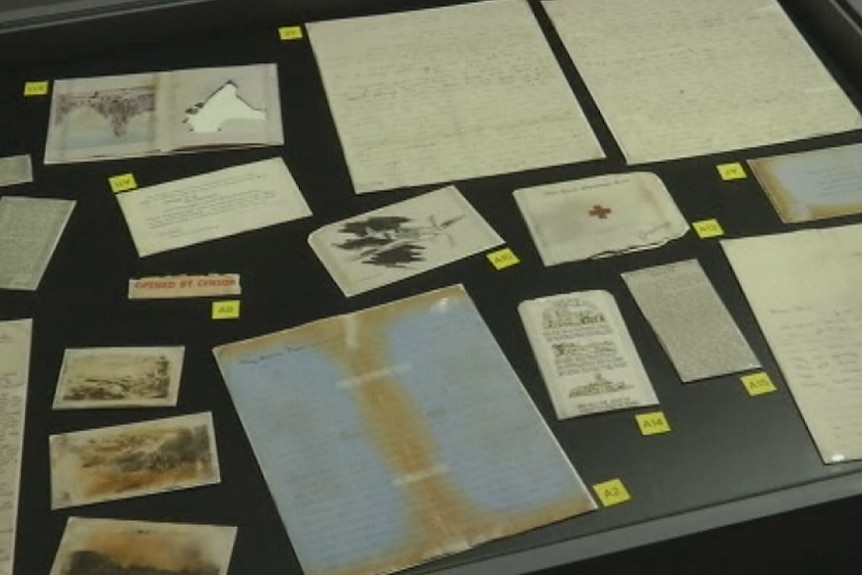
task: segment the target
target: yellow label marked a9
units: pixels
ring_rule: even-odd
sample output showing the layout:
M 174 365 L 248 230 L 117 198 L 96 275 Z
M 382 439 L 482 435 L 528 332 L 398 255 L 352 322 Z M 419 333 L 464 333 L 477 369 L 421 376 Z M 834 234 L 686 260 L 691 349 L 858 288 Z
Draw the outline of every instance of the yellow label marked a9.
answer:
M 130 173 L 111 177 L 109 180 L 110 187 L 114 193 L 118 193 L 135 189 L 138 187 L 134 175 Z
M 25 83 L 23 93 L 27 97 L 48 95 L 49 90 L 49 81 L 31 81 Z
M 736 163 L 722 164 L 717 166 L 717 169 L 722 180 L 727 181 L 746 179 L 747 175 L 741 163 Z
M 288 41 L 302 39 L 303 37 L 303 32 L 301 26 L 290 26 L 286 27 L 280 27 L 278 30 L 279 37 L 281 41 Z
M 741 380 L 750 396 L 756 396 L 777 391 L 777 387 L 776 387 L 767 373 L 763 372 L 747 375 L 742 377 Z
M 630 500 L 631 496 L 620 479 L 614 479 L 606 482 L 593 485 L 593 489 L 604 507 L 608 507 L 626 502 Z
M 230 300 L 228 301 L 223 301 L 213 302 L 212 307 L 212 319 L 216 320 L 229 319 L 235 319 L 240 317 L 240 300 Z
M 723 229 L 720 224 L 716 219 L 711 219 L 693 223 L 692 227 L 701 239 L 705 239 L 722 236 L 724 233 Z
M 513 266 L 521 262 L 519 258 L 514 254 L 510 248 L 506 248 L 487 254 L 487 258 L 495 268 L 495 269 L 500 270 Z
M 635 418 L 642 434 L 646 436 L 670 432 L 671 428 L 664 413 L 662 411 L 636 415 Z

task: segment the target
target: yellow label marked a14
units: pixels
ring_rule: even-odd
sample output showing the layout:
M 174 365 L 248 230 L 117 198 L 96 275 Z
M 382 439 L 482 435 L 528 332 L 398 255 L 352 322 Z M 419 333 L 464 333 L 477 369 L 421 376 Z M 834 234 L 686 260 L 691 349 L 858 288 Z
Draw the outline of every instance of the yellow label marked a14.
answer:
M 718 220 L 714 219 L 706 220 L 693 223 L 692 226 L 698 236 L 702 239 L 717 237 L 724 235 L 724 231 Z
M 240 317 L 240 300 L 229 300 L 227 301 L 218 301 L 212 303 L 212 318 L 215 320 L 230 319 L 235 319 Z
M 521 262 L 519 258 L 514 254 L 510 248 L 506 248 L 487 254 L 487 258 L 495 268 L 495 269 L 500 270 L 513 266 Z
M 25 83 L 23 93 L 27 97 L 48 95 L 49 90 L 49 81 L 31 81 Z
M 279 37 L 281 41 L 288 41 L 302 39 L 303 37 L 303 32 L 301 26 L 288 26 L 284 27 L 280 27 L 278 30 Z
M 635 418 L 642 434 L 646 436 L 670 432 L 671 428 L 664 413 L 662 411 L 636 415 Z
M 109 180 L 110 187 L 114 193 L 118 193 L 135 189 L 138 187 L 134 175 L 130 173 L 111 177 Z
M 749 395 L 756 396 L 777 391 L 777 388 L 767 373 L 763 372 L 742 376 L 741 380 Z
M 631 496 L 620 479 L 614 479 L 605 482 L 593 485 L 593 489 L 604 507 L 608 507 L 626 502 L 630 500 Z
M 747 175 L 741 163 L 731 163 L 718 165 L 717 169 L 723 181 L 729 181 L 742 179 L 746 179 Z

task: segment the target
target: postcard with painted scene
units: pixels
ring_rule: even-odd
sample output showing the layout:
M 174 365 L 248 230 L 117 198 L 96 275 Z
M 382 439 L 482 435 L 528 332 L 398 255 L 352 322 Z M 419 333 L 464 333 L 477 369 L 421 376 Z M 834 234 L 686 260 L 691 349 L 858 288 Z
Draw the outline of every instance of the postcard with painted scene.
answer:
M 220 483 L 220 474 L 212 418 L 209 412 L 49 436 L 51 471 L 51 508 L 57 509 Z
M 126 347 L 122 348 L 102 348 L 66 349 L 53 404 L 54 409 L 115 408 L 176 406 L 184 355 L 184 347 Z
M 245 66 L 194 69 L 129 75 L 59 80 L 54 85 L 45 156 L 45 164 L 101 160 L 245 146 L 279 145 L 284 143 L 276 64 L 257 64 Z
M 284 331 L 215 348 L 216 359 L 298 557 L 305 575 L 371 575 L 387 573 L 595 509 L 595 504 L 462 286 L 452 286 L 354 313 L 329 318 Z
M 185 524 L 69 517 L 53 565 L 49 575 L 227 575 L 237 531 L 237 527 L 227 526 Z

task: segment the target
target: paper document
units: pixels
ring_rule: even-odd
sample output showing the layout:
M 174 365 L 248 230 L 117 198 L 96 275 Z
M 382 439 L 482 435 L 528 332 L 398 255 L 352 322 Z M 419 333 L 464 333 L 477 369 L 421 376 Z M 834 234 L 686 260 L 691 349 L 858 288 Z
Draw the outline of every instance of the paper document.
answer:
M 607 175 L 516 190 L 514 196 L 543 262 L 546 266 L 658 247 L 685 234 L 689 227 L 660 178 L 653 173 L 639 173 Z
M 6 196 L 0 199 L 0 289 L 35 291 L 38 287 L 76 203 L 70 200 L 33 198 Z
M 241 294 L 240 276 L 236 274 L 211 274 L 207 275 L 189 275 L 150 277 L 129 280 L 128 300 L 142 299 L 168 299 L 206 297 Z
M 24 433 L 32 332 L 32 319 L 0 322 L 0 575 L 12 575 L 13 571 L 21 474 L 21 459 Z
M 215 348 L 216 359 L 305 574 L 373 575 L 387 573 L 592 510 L 594 502 L 517 377 L 466 292 L 458 285 L 350 314 L 329 318 L 277 333 Z
M 625 273 L 621 275 L 642 312 L 653 329 L 683 382 L 689 382 L 756 368 L 761 365 L 697 260 L 687 260 Z
M 59 80 L 54 83 L 45 155 L 45 164 L 100 160 L 244 146 L 279 145 L 284 143 L 279 94 L 277 67 L 274 63 L 243 66 L 207 68 L 113 76 Z
M 749 160 L 748 163 L 784 223 L 795 223 L 862 213 L 862 143 L 839 147 Z
M 835 228 L 721 241 L 722 245 L 824 462 L 831 463 L 862 458 L 862 299 L 859 294 L 862 280 L 862 224 Z
M 714 0 L 544 0 L 543 5 L 629 164 L 634 164 L 710 154 L 853 130 L 862 127 L 862 118 L 775 0 L 722 0 L 719 6 Z
M 519 305 L 518 310 L 532 348 L 559 419 L 609 411 L 657 404 L 658 400 L 615 301 L 610 292 L 595 290 L 557 295 L 525 301 Z
M 1 158 L 0 159 L 0 187 L 24 183 L 32 182 L 33 180 L 31 159 L 29 155 L 21 155 Z
M 311 212 L 287 167 L 281 157 L 220 170 L 197 176 L 118 194 L 117 198 L 138 252 L 141 257 L 192 245 L 310 216 Z
M 356 193 L 454 181 L 602 158 L 603 152 L 557 62 L 526 0 L 490 0 L 460 5 L 350 19 L 309 23 L 307 28 Z
M 454 186 L 449 186 L 351 218 L 330 224 L 313 232 L 307 241 L 345 295 L 350 296 L 392 283 L 470 256 L 503 243 L 502 239 L 485 221 Z

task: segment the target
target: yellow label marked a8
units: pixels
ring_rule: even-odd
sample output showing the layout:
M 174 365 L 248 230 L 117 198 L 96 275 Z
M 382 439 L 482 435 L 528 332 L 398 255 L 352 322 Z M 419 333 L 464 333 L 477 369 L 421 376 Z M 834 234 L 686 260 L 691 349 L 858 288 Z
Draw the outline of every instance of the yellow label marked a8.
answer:
M 701 239 L 705 239 L 722 236 L 724 233 L 723 229 L 720 224 L 716 219 L 711 219 L 693 223 L 692 226 L 696 233 Z
M 504 249 L 487 254 L 487 258 L 495 268 L 495 269 L 500 270 L 513 266 L 521 262 L 509 247 Z
M 722 180 L 727 181 L 746 179 L 747 175 L 741 163 L 735 163 L 723 164 L 716 166 Z
M 114 193 L 118 193 L 135 189 L 138 187 L 134 175 L 130 173 L 119 175 L 109 178 L 109 183 L 111 188 Z
M 626 502 L 630 500 L 631 496 L 620 479 L 614 479 L 606 482 L 593 485 L 593 489 L 604 507 L 608 507 Z
M 281 41 L 288 41 L 302 39 L 303 35 L 302 28 L 299 26 L 290 26 L 286 27 L 281 27 L 278 29 L 279 37 Z
M 227 319 L 235 319 L 240 317 L 240 300 L 230 300 L 228 301 L 223 301 L 213 302 L 212 307 L 212 319 L 216 320 Z
M 47 95 L 49 91 L 49 81 L 32 81 L 24 83 L 24 90 L 23 92 L 24 96 L 38 96 Z
M 741 380 L 750 396 L 756 396 L 777 391 L 777 388 L 772 381 L 769 375 L 763 371 L 759 373 L 752 374 L 741 377 Z
M 640 429 L 642 435 L 653 435 L 670 432 L 671 428 L 664 413 L 660 411 L 649 413 L 636 415 L 635 418 Z

